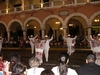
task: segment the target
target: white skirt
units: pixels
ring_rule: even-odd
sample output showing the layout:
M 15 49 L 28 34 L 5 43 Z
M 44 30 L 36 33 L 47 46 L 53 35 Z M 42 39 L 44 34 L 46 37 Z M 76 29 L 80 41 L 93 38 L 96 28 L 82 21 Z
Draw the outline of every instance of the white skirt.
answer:
M 100 52 L 100 46 L 98 46 L 91 49 L 93 52 Z

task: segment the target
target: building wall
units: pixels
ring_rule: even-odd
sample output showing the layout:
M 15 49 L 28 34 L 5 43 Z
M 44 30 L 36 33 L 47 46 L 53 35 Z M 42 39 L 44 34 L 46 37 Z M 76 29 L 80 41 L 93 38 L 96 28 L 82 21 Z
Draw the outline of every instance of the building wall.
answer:
M 3 23 L 6 29 L 6 30 L 10 30 L 10 26 L 11 27 L 13 22 L 18 22 L 22 28 L 22 29 L 26 29 L 26 27 L 27 23 L 31 21 L 32 20 L 33 20 L 37 21 L 39 26 L 40 26 L 40 29 L 46 29 L 46 25 L 47 25 L 46 23 L 49 19 L 56 18 L 60 21 L 63 28 L 67 28 L 68 24 L 68 22 L 71 18 L 76 17 L 80 17 L 80 20 L 79 20 L 82 24 L 83 28 L 85 29 L 89 27 L 92 27 L 92 22 L 95 17 L 99 15 L 100 15 L 100 4 L 88 4 L 88 3 L 84 5 L 68 6 L 67 6 L 56 8 L 43 9 L 30 11 L 22 12 L 18 13 L 10 14 L 1 15 L 0 18 L 0 23 Z M 62 15 L 60 14 L 60 12 L 65 12 L 68 14 Z M 53 26 L 56 27 L 52 29 L 54 29 L 57 27 Z

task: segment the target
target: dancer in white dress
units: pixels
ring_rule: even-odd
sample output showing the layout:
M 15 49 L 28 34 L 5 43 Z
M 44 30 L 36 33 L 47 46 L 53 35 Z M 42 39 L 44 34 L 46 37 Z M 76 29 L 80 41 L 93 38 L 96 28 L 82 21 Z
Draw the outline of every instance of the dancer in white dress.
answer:
M 68 48 L 67 52 L 70 56 L 74 51 L 75 53 L 75 41 L 77 37 L 76 35 L 73 39 L 69 33 L 67 38 L 63 38 L 66 42 L 67 44 L 67 46 Z
M 96 64 L 99 65 L 100 65 L 100 34 L 98 34 L 98 46 L 96 52 L 95 50 L 96 58 Z
M 91 49 L 93 52 L 93 53 L 98 52 L 98 46 L 99 48 L 98 43 L 98 37 L 97 36 L 93 36 L 93 37 L 92 39 L 92 35 L 90 35 L 90 42 L 89 40 Z
M 99 65 L 100 65 L 100 34 L 98 34 L 98 35 L 92 38 L 92 35 L 90 35 L 90 42 L 89 40 L 90 44 L 91 49 L 96 56 L 96 64 Z
M 39 59 L 41 64 L 43 63 L 43 55 L 44 47 L 44 43 L 40 41 L 42 40 L 40 39 L 39 37 L 35 43 L 35 57 Z
M 35 40 L 38 35 L 37 34 L 34 38 L 33 35 L 29 36 L 31 37 L 28 36 L 28 38 L 30 41 L 30 43 L 32 51 L 31 53 L 33 54 L 34 52 L 34 44 Z

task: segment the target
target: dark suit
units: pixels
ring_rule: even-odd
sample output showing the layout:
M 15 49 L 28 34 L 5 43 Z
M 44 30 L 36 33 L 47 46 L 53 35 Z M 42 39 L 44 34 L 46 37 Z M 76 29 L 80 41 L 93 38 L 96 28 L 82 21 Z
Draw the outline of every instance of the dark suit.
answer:
M 80 67 L 77 71 L 78 75 L 100 75 L 100 66 L 99 66 L 92 62 L 89 63 L 84 65 Z

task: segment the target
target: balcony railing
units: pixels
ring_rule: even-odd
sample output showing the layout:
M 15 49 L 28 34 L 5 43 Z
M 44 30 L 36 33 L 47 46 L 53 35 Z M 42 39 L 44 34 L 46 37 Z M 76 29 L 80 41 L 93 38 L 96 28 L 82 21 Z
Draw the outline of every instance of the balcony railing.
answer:
M 58 8 L 64 6 L 69 6 L 82 5 L 89 3 L 93 4 L 94 3 L 100 3 L 100 0 L 95 0 L 97 1 L 91 0 L 92 1 L 88 0 L 59 0 L 55 1 L 49 2 L 34 4 L 26 6 L 22 7 L 24 6 L 18 7 L 17 7 L 5 9 L 0 10 L 0 15 L 2 15 L 14 13 L 19 13 L 23 11 L 29 11 L 42 9 L 53 8 Z M 24 9 L 25 10 L 22 9 L 23 7 Z

